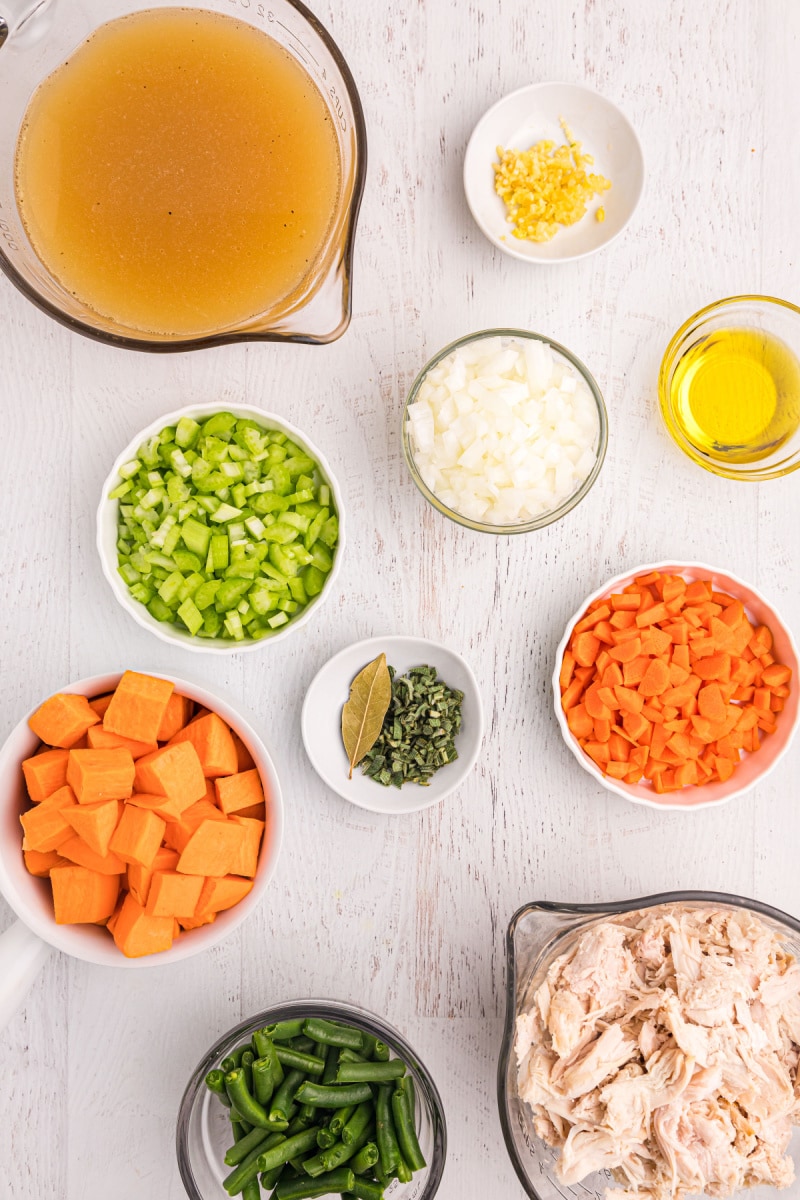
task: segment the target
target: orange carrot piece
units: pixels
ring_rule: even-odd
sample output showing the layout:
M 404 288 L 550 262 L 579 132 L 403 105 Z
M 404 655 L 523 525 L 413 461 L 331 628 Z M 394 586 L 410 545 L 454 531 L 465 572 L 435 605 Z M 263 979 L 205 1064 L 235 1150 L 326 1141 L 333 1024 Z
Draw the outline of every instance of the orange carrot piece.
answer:
M 154 813 L 166 822 L 179 821 L 182 814 L 188 806 L 176 798 L 160 795 L 150 795 L 139 793 L 135 793 L 128 799 L 127 803 Z
M 631 748 L 627 739 L 614 732 L 611 732 L 608 740 L 610 752 L 612 760 L 622 763 L 627 764 L 629 760 Z
M 74 794 L 70 786 L 66 785 L 45 800 L 20 815 L 20 820 L 24 833 L 22 845 L 23 850 L 37 850 L 43 853 L 56 850 L 73 835 L 73 830 L 64 815 L 65 810 L 77 804 Z
M 640 744 L 645 744 L 646 740 L 652 736 L 652 726 L 650 721 L 645 718 L 642 714 L 631 711 L 624 713 L 622 720 L 624 730 Z
M 594 739 L 599 742 L 606 743 L 609 741 L 611 730 L 611 721 L 607 719 L 601 719 L 593 722 Z
M 72 806 L 65 811 L 65 817 L 75 832 L 94 852 L 102 857 L 108 853 L 110 840 L 121 815 L 122 803 L 117 798 L 93 804 Z
M 735 763 L 721 756 L 715 757 L 715 768 L 721 782 L 725 782 L 733 775 L 735 768 Z
M 103 800 L 124 799 L 132 794 L 135 768 L 130 751 L 122 748 L 109 749 L 70 749 L 67 770 L 67 779 L 80 804 L 93 804 Z
M 640 611 L 636 617 L 636 627 L 643 628 L 663 620 L 667 620 L 670 615 L 664 603 L 654 604 L 644 612 Z
M 723 699 L 719 684 L 711 683 L 699 690 L 697 696 L 699 713 L 712 721 L 721 721 L 725 719 L 727 705 Z
M 712 598 L 712 588 L 709 581 L 701 580 L 697 580 L 687 585 L 685 594 L 686 598 L 689 603 L 703 602 Z
M 629 713 L 641 713 L 644 703 L 643 697 L 637 692 L 629 688 L 622 685 L 617 685 L 614 689 L 614 694 L 617 700 L 619 708 L 624 712 Z
M 215 783 L 218 805 L 221 811 L 228 815 L 264 801 L 264 794 L 258 770 L 252 769 L 238 774 L 218 778 Z M 609 719 L 611 714 L 607 710 L 596 714 L 591 713 L 587 699 L 587 710 L 594 719 Z
M 161 794 L 177 798 L 188 806 L 206 793 L 206 783 L 197 750 L 191 741 L 164 746 L 153 753 L 137 760 L 134 784 L 136 791 L 145 794 Z
M 731 657 L 728 653 L 714 653 L 705 658 L 700 658 L 693 663 L 692 671 L 704 681 L 719 680 L 726 680 L 730 679 Z
M 182 874 L 177 871 L 168 871 L 160 870 L 153 873 L 145 909 L 148 915 L 158 917 L 171 916 L 177 918 L 190 918 L 194 915 L 206 877 Z
M 643 679 L 650 662 L 650 658 L 645 655 L 640 655 L 629 662 L 624 664 L 623 669 L 623 682 L 626 687 L 633 688 L 637 686 Z
M 185 918 L 178 918 L 178 923 L 182 930 L 192 930 L 214 922 L 217 916 L 216 912 L 210 912 L 199 917 Z
M 189 698 L 173 690 L 169 698 L 168 703 L 157 732 L 157 741 L 162 742 L 170 740 L 188 723 L 192 715 L 193 703 Z
M 679 623 L 674 622 L 663 626 L 662 632 L 669 636 L 672 643 L 676 646 L 688 646 L 690 626 L 684 621 Z
M 252 880 L 233 875 L 221 878 L 213 877 L 206 879 L 201 893 L 196 912 L 196 918 L 203 914 L 214 913 L 228 909 L 239 903 L 251 891 L 253 884 Z
M 53 867 L 50 873 L 56 924 L 96 923 L 110 917 L 114 911 L 119 893 L 119 876 L 104 875 L 82 866 L 69 864 Z
M 590 666 L 595 663 L 600 649 L 600 641 L 590 632 L 583 632 L 572 639 L 572 650 L 576 663 L 581 666 Z
M 99 722 L 99 716 L 91 709 L 85 696 L 74 694 L 57 694 L 47 699 L 29 719 L 28 724 L 32 731 L 48 746 L 68 749 L 74 746 L 85 734 L 89 727 Z
M 127 670 L 120 679 L 104 717 L 103 723 L 106 730 L 142 742 L 155 742 L 175 685 L 170 681 Z
M 608 651 L 610 658 L 620 663 L 629 663 L 641 655 L 642 651 L 642 647 L 641 638 L 637 636 L 620 642 Z
M 157 852 L 151 866 L 147 868 L 134 863 L 128 864 L 126 874 L 128 889 L 140 905 L 146 906 L 152 877 L 155 871 L 173 871 L 177 865 L 179 854 L 175 851 L 162 846 Z
M 213 877 L 222 877 L 231 873 L 231 864 L 238 859 L 247 838 L 245 826 L 227 820 L 223 823 L 212 820 L 204 820 L 191 836 L 180 856 L 176 870 L 182 873 Z
M 604 767 L 604 771 L 607 776 L 619 780 L 624 780 L 626 776 L 630 771 L 628 763 L 619 761 L 611 760 Z
M 230 874 L 245 876 L 250 878 L 254 877 L 257 871 L 260 847 L 265 828 L 264 820 L 252 819 L 236 815 L 230 818 L 233 823 L 241 825 L 245 831 L 245 835 L 237 855 L 231 866 Z
M 749 642 L 749 647 L 753 654 L 757 657 L 770 652 L 772 650 L 773 642 L 772 634 L 768 627 L 764 625 L 760 625 L 756 629 Z M 48 740 L 44 738 L 41 740 Z
M 769 688 L 758 688 L 754 689 L 753 704 L 756 710 L 762 712 L 766 712 L 770 711 L 770 693 Z
M 608 708 L 613 711 L 619 709 L 620 706 L 616 698 L 613 688 L 597 685 L 597 699 Z
M 157 742 L 140 742 L 108 731 L 101 724 L 90 728 L 87 732 L 87 739 L 89 747 L 95 749 L 102 749 L 123 748 L 129 751 L 134 760 L 159 748 Z
M 691 673 L 688 668 L 684 668 L 674 662 L 674 655 L 672 660 L 669 664 L 669 678 L 670 686 L 674 688 L 684 684 L 689 678 Z
M 24 850 L 23 855 L 25 866 L 29 873 L 35 876 L 44 878 L 48 877 L 52 868 L 67 861 L 56 850 L 44 852 L 36 850 Z
M 675 782 L 678 787 L 692 786 L 697 783 L 698 773 L 698 769 L 695 761 L 690 760 L 675 769 Z
M 22 768 L 29 797 L 34 802 L 41 802 L 66 784 L 66 774 L 69 751 L 59 748 L 47 750 L 23 761 Z
M 782 712 L 785 706 L 785 702 L 783 698 L 776 696 L 773 691 L 771 701 L 771 710 L 774 712 Z
M 635 612 L 629 611 L 620 611 L 614 613 L 610 619 L 609 623 L 614 630 L 620 631 L 626 629 L 635 628 Z
M 669 635 L 662 630 L 655 626 L 651 626 L 642 633 L 642 653 L 665 658 L 671 654 L 673 642 Z
M 572 680 L 563 693 L 561 700 L 562 708 L 566 712 L 579 704 L 584 692 L 584 683 L 580 680 L 576 678 Z
M 610 617 L 611 613 L 611 609 L 609 603 L 602 603 L 598 607 L 593 609 L 575 625 L 573 632 L 576 635 L 591 629 L 600 622 Z
M 562 692 L 568 687 L 571 681 L 576 663 L 573 654 L 568 648 L 564 654 L 559 675 L 559 684 Z
M 160 846 L 166 829 L 166 823 L 152 812 L 132 805 L 125 805 L 118 825 L 110 841 L 110 851 L 117 855 L 126 863 L 132 863 L 147 867 L 151 865 Z
M 126 957 L 139 957 L 164 951 L 171 948 L 174 937 L 174 918 L 170 916 L 164 917 L 151 917 L 132 895 L 128 894 L 125 899 L 116 922 L 113 934 L 115 943 Z
M 114 693 L 110 692 L 101 696 L 89 699 L 89 706 L 97 714 L 101 722 L 107 709 L 110 703 Z
M 600 681 L 601 686 L 605 688 L 613 688 L 615 686 L 623 684 L 623 673 L 620 667 L 617 663 L 613 663 L 604 671 Z
M 586 738 L 592 735 L 593 727 L 593 723 L 583 704 L 578 704 L 567 711 L 567 720 L 568 726 L 573 734 L 579 738 Z
M 115 854 L 109 851 L 104 855 L 100 855 L 85 842 L 83 838 L 74 833 L 73 835 L 59 846 L 59 854 L 71 862 L 101 874 L 119 876 L 125 873 L 125 863 Z
M 766 667 L 762 673 L 762 683 L 769 688 L 773 688 L 787 684 L 791 681 L 792 674 L 791 669 L 779 663 L 775 663 Z
M 623 593 L 619 594 L 612 594 L 610 597 L 610 604 L 613 611 L 634 611 L 639 608 L 641 598 L 638 593 Z
M 179 821 L 167 823 L 164 839 L 165 843 L 169 848 L 182 852 L 194 832 L 204 820 L 226 821 L 226 817 L 215 804 L 205 799 L 201 799 L 184 811 Z
M 610 760 L 610 753 L 607 744 L 592 740 L 584 742 L 583 747 L 584 751 L 592 758 L 595 763 L 603 769 Z
M 651 698 L 659 695 L 666 690 L 669 684 L 669 674 L 668 667 L 659 659 L 653 659 L 650 663 L 641 682 L 638 687 L 638 691 L 641 696 Z
M 581 682 L 584 686 L 595 676 L 596 666 L 586 667 L 577 666 L 574 673 L 574 678 Z M 249 768 L 241 768 L 240 766 L 239 770 L 246 769 L 251 769 Z M 251 767 L 255 764 L 252 762 Z

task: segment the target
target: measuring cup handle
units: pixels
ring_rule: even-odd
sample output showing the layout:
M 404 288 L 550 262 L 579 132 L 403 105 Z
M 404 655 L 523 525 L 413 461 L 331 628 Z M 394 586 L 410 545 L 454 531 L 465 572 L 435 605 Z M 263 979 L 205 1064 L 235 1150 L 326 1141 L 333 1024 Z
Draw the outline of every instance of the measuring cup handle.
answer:
M 52 949 L 50 945 L 39 938 L 19 919 L 0 936 L 0 1029 L 4 1028 L 23 1003 L 31 986 Z
M 0 0 L 0 48 L 8 37 L 13 37 L 18 45 L 31 45 L 45 35 L 52 25 L 54 0 Z

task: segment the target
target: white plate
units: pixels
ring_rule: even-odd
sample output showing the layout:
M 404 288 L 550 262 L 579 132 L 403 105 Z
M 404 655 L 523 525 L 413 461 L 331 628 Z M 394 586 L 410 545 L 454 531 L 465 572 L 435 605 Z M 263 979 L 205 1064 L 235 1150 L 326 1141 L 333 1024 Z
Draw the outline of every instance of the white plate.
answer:
M 362 808 L 389 814 L 417 811 L 437 803 L 459 786 L 475 764 L 483 737 L 483 707 L 476 679 L 471 669 L 460 655 L 436 642 L 414 637 L 390 636 L 372 638 L 353 644 L 332 657 L 315 676 L 306 694 L 301 715 L 301 730 L 305 747 L 313 766 L 324 782 L 342 797 Z M 450 687 L 464 692 L 461 729 L 455 740 L 459 758 L 438 770 L 427 787 L 407 782 L 401 789 L 385 787 L 363 775 L 359 767 L 354 770 L 352 779 L 348 779 L 348 762 L 341 736 L 341 711 L 348 698 L 353 677 L 382 652 L 386 653 L 387 663 L 403 674 L 413 667 L 424 665 L 435 667 L 441 679 Z
M 480 119 L 469 141 L 464 162 L 464 185 L 468 205 L 481 231 L 495 246 L 518 259 L 540 263 L 564 262 L 585 256 L 608 244 L 621 233 L 635 211 L 643 189 L 644 165 L 641 143 L 629 121 L 613 103 L 585 86 L 566 83 L 541 83 L 523 87 L 500 100 Z M 594 156 L 593 171 L 609 178 L 613 187 L 591 203 L 584 219 L 559 231 L 550 242 L 537 243 L 515 238 L 507 221 L 505 204 L 495 191 L 493 163 L 497 161 L 497 146 L 523 150 L 545 138 L 562 145 L 566 139 L 559 119 L 563 117 L 584 152 Z M 597 222 L 594 214 L 601 205 L 605 210 L 605 221 Z

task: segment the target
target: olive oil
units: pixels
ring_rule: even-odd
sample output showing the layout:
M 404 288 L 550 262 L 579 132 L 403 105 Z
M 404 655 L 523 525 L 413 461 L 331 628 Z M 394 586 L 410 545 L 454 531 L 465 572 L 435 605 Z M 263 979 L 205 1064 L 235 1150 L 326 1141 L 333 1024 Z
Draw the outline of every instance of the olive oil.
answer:
M 322 254 L 338 204 L 341 171 L 338 142 L 326 100 L 300 63 L 266 33 L 230 16 L 200 9 L 165 8 L 140 11 L 104 24 L 35 90 L 18 137 L 15 171 L 17 205 L 34 249 L 49 273 L 84 304 L 122 327 L 164 336 L 192 336 L 233 327 L 270 310 L 302 286 Z
M 671 384 L 674 417 L 684 437 L 700 452 L 721 462 L 740 463 L 756 462 L 774 453 L 793 435 L 800 421 L 800 362 L 781 340 L 756 329 L 729 328 L 709 334 L 688 348 L 676 367 Z

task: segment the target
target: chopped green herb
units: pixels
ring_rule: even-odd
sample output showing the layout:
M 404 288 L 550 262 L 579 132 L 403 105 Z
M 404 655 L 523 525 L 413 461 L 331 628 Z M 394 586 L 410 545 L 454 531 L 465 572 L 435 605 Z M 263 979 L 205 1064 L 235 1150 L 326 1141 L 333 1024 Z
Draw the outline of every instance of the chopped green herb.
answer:
M 461 727 L 461 708 L 463 693 L 449 687 L 437 677 L 436 669 L 428 666 L 411 668 L 407 675 L 397 677 L 394 668 L 388 667 L 392 682 L 392 697 L 378 738 L 363 759 L 362 768 L 364 774 L 382 785 L 400 787 L 409 781 L 427 787 L 434 772 L 458 758 L 454 740 Z

